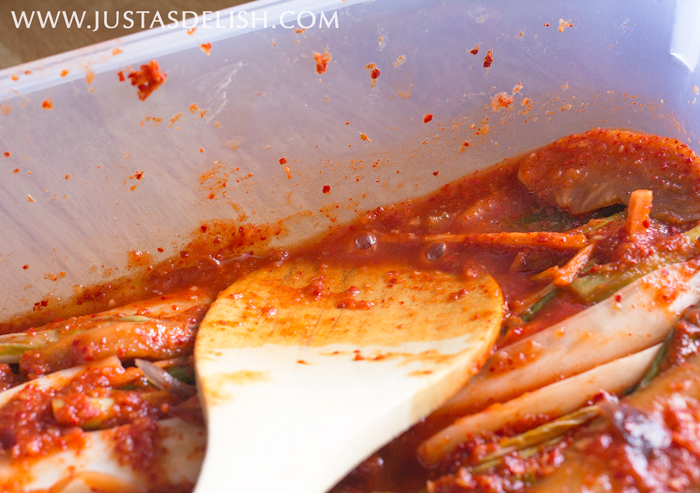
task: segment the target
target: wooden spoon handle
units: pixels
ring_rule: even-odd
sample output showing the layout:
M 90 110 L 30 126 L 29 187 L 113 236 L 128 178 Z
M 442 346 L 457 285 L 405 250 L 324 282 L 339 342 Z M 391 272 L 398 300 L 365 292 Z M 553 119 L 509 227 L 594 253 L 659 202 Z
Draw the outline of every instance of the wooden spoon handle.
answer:
M 462 385 L 476 369 L 473 364 L 474 356 L 463 340 L 443 341 L 463 351 L 436 358 L 434 353 L 426 355 L 404 353 L 384 360 L 356 360 L 357 353 L 340 350 L 331 356 L 329 348 L 302 351 L 306 363 L 299 363 L 299 348 L 268 346 L 250 354 L 251 350 L 224 350 L 210 361 L 200 363 L 207 372 L 207 363 L 220 369 L 223 361 L 230 370 L 203 382 L 208 415 L 209 438 L 208 449 L 196 493 L 210 493 L 236 491 L 247 492 L 324 493 L 368 455 L 440 404 Z M 269 369 L 256 372 L 255 367 Z

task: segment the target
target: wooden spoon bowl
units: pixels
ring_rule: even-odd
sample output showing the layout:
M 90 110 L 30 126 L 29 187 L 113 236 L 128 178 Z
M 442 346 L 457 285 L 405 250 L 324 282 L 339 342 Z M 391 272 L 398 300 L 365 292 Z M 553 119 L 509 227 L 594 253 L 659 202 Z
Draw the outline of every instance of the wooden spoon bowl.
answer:
M 351 268 L 293 262 L 256 271 L 236 281 L 218 296 L 200 326 L 195 347 L 195 362 L 200 395 L 208 426 L 208 447 L 196 493 L 241 492 L 321 493 L 328 490 L 361 460 L 441 404 L 481 368 L 498 335 L 503 315 L 503 295 L 497 283 L 488 275 L 467 279 L 445 274 L 383 265 Z

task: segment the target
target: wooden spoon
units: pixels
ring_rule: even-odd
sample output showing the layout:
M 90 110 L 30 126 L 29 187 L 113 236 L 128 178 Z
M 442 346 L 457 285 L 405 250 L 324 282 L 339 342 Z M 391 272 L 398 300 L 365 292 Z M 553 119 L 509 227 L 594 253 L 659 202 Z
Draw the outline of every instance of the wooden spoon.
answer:
M 370 266 L 353 269 L 294 262 L 255 271 L 231 285 L 217 297 L 200 326 L 195 347 L 195 367 L 208 427 L 208 447 L 195 493 L 238 492 L 324 493 L 361 460 L 441 404 L 473 375 L 485 361 L 499 332 L 503 314 L 503 293 L 488 274 L 468 279 L 435 272 L 420 272 L 402 267 Z

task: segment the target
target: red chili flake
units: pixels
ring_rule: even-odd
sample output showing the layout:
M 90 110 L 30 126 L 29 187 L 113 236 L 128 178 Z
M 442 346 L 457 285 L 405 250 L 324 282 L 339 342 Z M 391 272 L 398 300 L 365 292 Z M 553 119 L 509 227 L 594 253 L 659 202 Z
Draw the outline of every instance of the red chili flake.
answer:
M 138 96 L 141 101 L 145 101 L 151 94 L 154 91 L 166 81 L 167 75 L 166 73 L 161 72 L 158 62 L 153 60 L 146 65 L 142 65 L 139 71 L 130 70 L 128 77 L 131 81 L 132 86 L 137 86 L 138 90 Z
M 165 250 L 163 248 L 159 247 L 158 246 L 157 250 L 160 254 L 161 253 Z
M 207 231 L 207 229 L 208 229 L 206 225 L 202 225 L 201 227 L 200 225 L 200 229 L 203 233 Z
M 310 363 L 305 362 L 307 361 L 301 360 L 297 360 L 297 363 L 300 364 L 308 365 Z
M 316 62 L 316 74 L 322 74 L 326 72 L 328 64 L 332 59 L 331 55 L 326 49 L 324 54 L 314 53 L 314 58 Z
M 20 170 L 19 168 L 15 168 L 13 171 L 13 174 L 17 174 L 21 171 Z
M 27 265 L 23 265 L 23 269 L 26 270 L 30 267 Z
M 483 67 L 485 68 L 489 68 L 493 62 L 493 53 L 490 49 L 484 59 Z
M 283 157 L 279 159 L 279 163 L 282 165 L 286 164 L 287 163 L 287 159 L 284 157 Z
M 475 47 L 470 50 L 470 53 L 473 55 L 477 55 L 479 51 L 479 45 L 478 43 Z
M 331 190 L 331 189 L 330 185 L 324 185 L 322 189 L 323 193 L 326 194 L 330 192 Z
M 465 147 L 469 147 L 470 145 L 471 144 L 467 141 L 465 141 L 462 145 Z
M 424 123 L 428 123 L 428 122 L 432 121 L 433 117 L 433 115 L 429 113 L 424 115 L 423 120 Z
M 192 29 L 188 29 L 187 32 L 188 35 L 192 35 L 196 30 L 196 28 L 190 28 Z
M 347 125 L 348 125 L 351 123 L 348 121 L 344 123 Z
M 50 110 L 53 108 L 53 104 L 51 99 L 47 99 L 42 102 L 42 108 Z
M 371 78 L 373 79 L 377 79 L 381 74 L 380 70 L 377 68 L 373 68 L 370 73 Z
M 204 153 L 204 152 L 203 148 L 198 149 L 200 150 L 200 153 Z
M 362 133 L 360 133 L 360 136 L 361 140 L 369 142 L 371 142 L 371 141 L 366 134 Z
M 65 177 L 66 180 L 69 180 L 71 178 L 71 174 L 66 174 Z
M 437 171 L 433 172 L 434 177 L 435 176 L 438 176 L 439 172 L 440 171 Z
M 200 45 L 200 49 L 208 56 L 210 56 L 211 52 L 211 47 L 212 47 L 211 43 L 205 43 Z
M 69 73 L 69 71 L 67 70 L 62 70 L 60 74 L 61 77 L 66 77 Z
M 8 158 L 12 155 L 11 154 L 9 151 L 5 151 L 4 154 L 5 157 Z
M 189 256 L 188 252 L 184 251 L 181 251 L 180 253 L 180 257 L 183 258 L 183 259 L 188 257 Z
M 124 82 L 126 80 L 124 75 L 123 71 L 119 71 L 118 74 L 117 73 L 120 82 Z
M 551 25 L 548 23 L 544 23 L 544 27 L 548 27 Z
M 619 303 L 622 299 L 622 296 L 620 294 L 616 294 L 614 297 L 615 302 Z

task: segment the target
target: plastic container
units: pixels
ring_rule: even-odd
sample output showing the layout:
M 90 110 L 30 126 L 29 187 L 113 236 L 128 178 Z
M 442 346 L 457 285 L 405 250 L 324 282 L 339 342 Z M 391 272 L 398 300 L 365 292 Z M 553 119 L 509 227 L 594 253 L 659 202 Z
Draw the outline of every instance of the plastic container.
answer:
M 698 11 L 693 2 L 645 1 L 630 9 L 626 3 L 602 1 L 580 3 L 441 0 L 256 2 L 220 12 L 218 28 L 215 15 L 199 20 L 193 30 L 177 26 L 148 31 L 0 72 L 0 322 L 31 310 L 50 310 L 75 293 L 76 286 L 103 283 L 134 273 L 126 268 L 129 250 L 149 251 L 154 263 L 176 254 L 203 221 L 220 218 L 262 224 L 289 217 L 290 233 L 274 243 L 288 245 L 353 217 L 356 212 L 398 199 L 427 193 L 459 176 L 566 135 L 598 126 L 631 128 L 675 137 L 700 149 L 696 126 L 700 112 L 696 102 L 700 76 L 693 71 L 699 54 L 693 31 Z M 168 80 L 145 101 L 138 100 L 136 88 L 119 80 L 118 73 L 143 64 L 157 59 Z M 314 52 L 333 56 L 324 74 L 317 74 Z M 514 98 L 507 108 L 491 107 L 500 92 Z M 488 50 L 494 54 L 490 68 L 483 68 Z M 212 43 L 209 57 L 200 45 Z M 370 63 L 381 73 L 373 80 Z

